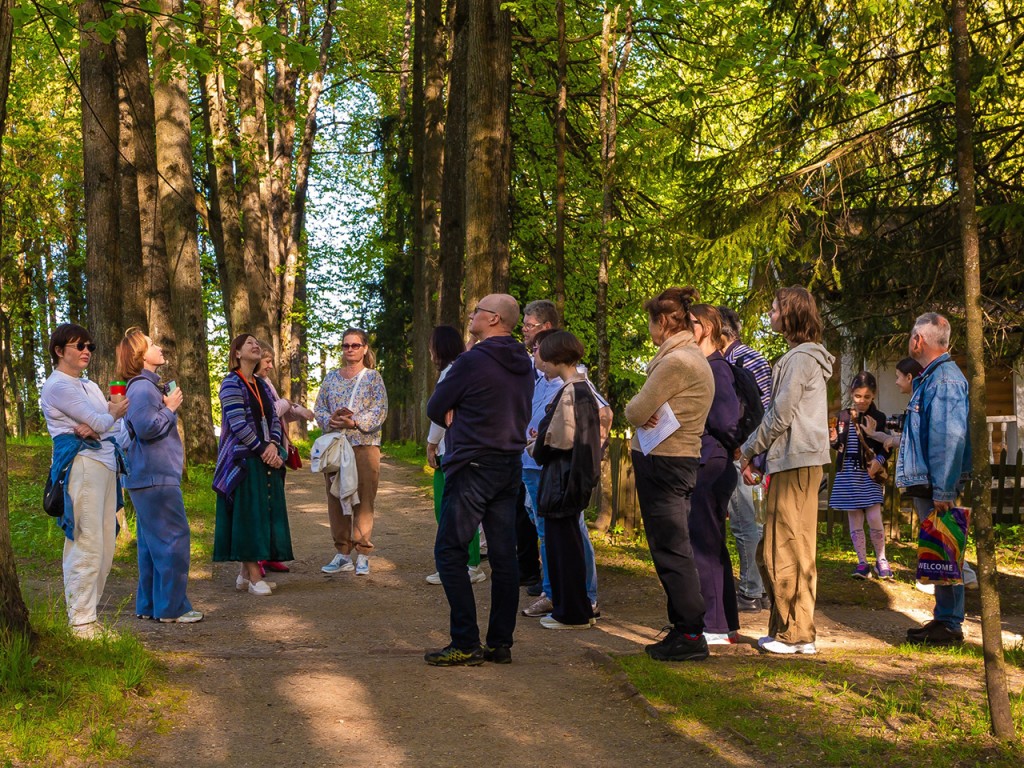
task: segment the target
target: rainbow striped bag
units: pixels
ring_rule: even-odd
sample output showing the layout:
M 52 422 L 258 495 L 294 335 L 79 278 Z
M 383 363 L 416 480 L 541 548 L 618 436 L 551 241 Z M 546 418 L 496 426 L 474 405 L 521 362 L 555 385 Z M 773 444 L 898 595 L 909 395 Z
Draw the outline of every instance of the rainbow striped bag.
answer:
M 966 507 L 954 507 L 942 512 L 933 511 L 921 523 L 918 539 L 918 551 L 917 580 L 922 583 L 944 586 L 963 584 L 963 566 L 971 509 Z

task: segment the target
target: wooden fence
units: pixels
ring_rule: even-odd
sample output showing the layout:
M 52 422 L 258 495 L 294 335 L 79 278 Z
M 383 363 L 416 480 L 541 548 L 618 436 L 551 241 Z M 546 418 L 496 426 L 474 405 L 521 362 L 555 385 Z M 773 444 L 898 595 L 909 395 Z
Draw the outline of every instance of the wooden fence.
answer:
M 601 530 L 614 530 L 630 534 L 642 528 L 640 512 L 636 496 L 629 442 L 625 437 L 612 437 L 603 467 L 602 488 L 598 503 L 597 527 Z M 1018 450 L 1014 461 L 1010 461 L 1005 450 L 1001 453 L 999 462 L 992 464 L 991 502 L 993 506 L 993 519 L 995 523 L 1024 524 L 1022 505 L 1022 477 L 1024 473 L 1024 450 Z M 883 511 L 890 538 L 899 540 L 901 525 L 909 524 L 914 519 L 910 499 L 903 500 L 894 485 L 894 460 L 890 467 L 890 480 L 887 484 Z M 835 474 L 834 462 L 826 467 L 825 483 L 819 498 L 819 522 L 825 524 L 827 535 L 834 536 L 844 535 L 847 523 L 847 513 L 829 508 L 828 502 Z

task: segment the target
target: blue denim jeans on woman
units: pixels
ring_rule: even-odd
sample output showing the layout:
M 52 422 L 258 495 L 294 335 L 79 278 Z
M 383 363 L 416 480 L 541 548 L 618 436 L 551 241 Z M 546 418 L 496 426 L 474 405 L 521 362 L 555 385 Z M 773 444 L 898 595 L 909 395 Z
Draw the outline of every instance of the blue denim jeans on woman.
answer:
M 461 650 L 470 651 L 481 645 L 474 594 L 467 570 L 469 544 L 481 523 L 486 536 L 491 572 L 491 607 L 486 642 L 491 648 L 512 646 L 519 599 L 519 577 L 516 544 L 516 504 L 522 479 L 521 453 L 489 453 L 474 459 L 446 478 L 434 552 L 436 565 L 450 606 L 451 645 Z

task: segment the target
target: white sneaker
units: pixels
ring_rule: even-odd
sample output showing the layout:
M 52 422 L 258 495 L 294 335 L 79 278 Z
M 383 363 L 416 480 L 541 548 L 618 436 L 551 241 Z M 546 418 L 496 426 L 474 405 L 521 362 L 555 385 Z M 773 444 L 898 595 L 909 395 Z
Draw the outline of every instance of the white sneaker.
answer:
M 478 566 L 469 566 L 468 569 L 469 578 L 471 583 L 479 583 L 485 581 L 487 577 L 485 572 Z
M 433 574 L 426 576 L 425 580 L 428 584 L 437 585 L 441 585 L 441 580 L 440 576 L 438 572 L 434 572 Z
M 368 556 L 364 554 L 357 554 L 354 570 L 357 576 L 362 576 L 369 575 L 370 570 Z M 346 570 L 344 567 L 340 570 Z
M 89 639 L 93 639 L 99 637 L 103 634 L 103 628 L 98 622 L 94 621 L 89 623 L 77 625 L 73 625 L 71 629 L 74 635 L 80 638 Z
M 928 595 L 934 595 L 935 589 L 935 584 L 925 584 L 918 581 L 915 585 L 916 589 L 921 592 Z
M 766 636 L 758 639 L 758 648 L 769 653 L 789 655 L 796 654 L 813 655 L 817 653 L 816 647 L 814 643 L 796 643 L 792 644 L 777 640 L 770 636 Z
M 175 618 L 160 618 L 159 623 L 196 623 L 203 620 L 204 615 L 201 611 L 192 610 Z
M 737 643 L 737 633 L 735 632 L 723 633 L 714 633 L 704 632 L 704 637 L 708 645 L 729 645 Z
M 241 591 L 247 591 L 250 585 L 249 580 L 245 579 L 242 575 L 238 575 L 235 582 L 236 590 Z M 265 580 L 261 580 L 261 582 L 266 584 L 271 590 L 276 589 L 277 585 L 276 582 Z
M 583 624 L 569 624 L 563 623 L 555 619 L 549 614 L 540 619 L 540 624 L 543 628 L 559 630 L 585 630 L 589 629 L 594 625 L 589 621 Z
M 321 568 L 321 571 L 326 574 L 334 574 L 340 572 L 350 572 L 356 569 L 353 563 L 350 556 L 339 553 L 334 556 L 331 562 Z
M 251 594 L 259 596 L 267 596 L 272 595 L 272 589 L 266 581 L 262 580 L 254 583 L 250 582 L 247 590 Z

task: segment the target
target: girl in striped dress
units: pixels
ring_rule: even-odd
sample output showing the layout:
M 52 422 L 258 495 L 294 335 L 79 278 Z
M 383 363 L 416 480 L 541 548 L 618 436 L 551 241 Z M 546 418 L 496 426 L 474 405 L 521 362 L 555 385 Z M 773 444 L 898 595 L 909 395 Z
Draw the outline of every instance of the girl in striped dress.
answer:
M 866 517 L 876 559 L 875 572 L 879 579 L 892 579 L 892 572 L 885 556 L 885 534 L 881 511 L 884 494 L 885 465 L 889 454 L 883 445 L 865 432 L 865 418 L 869 416 L 877 425 L 884 425 L 887 417 L 873 404 L 878 390 L 875 377 L 867 372 L 861 372 L 851 382 L 850 391 L 854 407 L 841 411 L 830 430 L 831 445 L 836 452 L 836 475 L 829 503 L 831 508 L 848 512 L 851 539 L 858 558 L 858 564 L 852 574 L 852 578 L 869 579 L 873 573 L 867 562 L 864 522 Z

